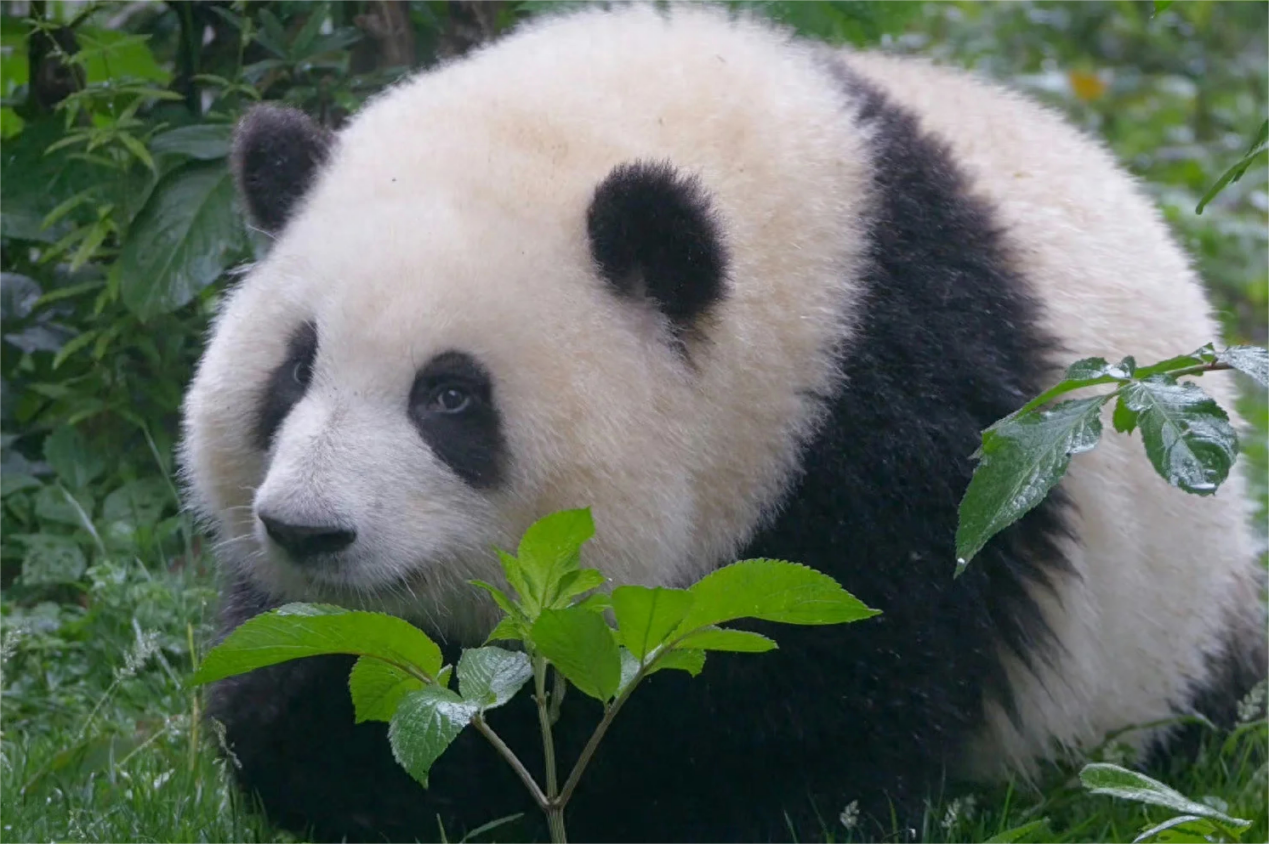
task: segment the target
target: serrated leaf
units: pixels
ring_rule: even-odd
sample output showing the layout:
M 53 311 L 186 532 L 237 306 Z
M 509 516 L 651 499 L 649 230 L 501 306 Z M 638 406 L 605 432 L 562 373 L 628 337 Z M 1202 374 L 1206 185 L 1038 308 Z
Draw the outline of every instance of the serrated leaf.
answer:
M 1048 827 L 1048 818 L 1040 818 L 1040 819 L 1003 831 L 987 839 L 984 844 L 1015 844 L 1028 841 L 1046 841 L 1053 840 L 1051 832 Z
M 742 618 L 754 618 L 783 623 L 809 625 L 847 623 L 879 614 L 854 597 L 829 576 L 803 565 L 773 560 L 760 559 L 737 562 L 719 569 L 696 583 L 689 590 L 695 601 L 676 633 L 682 634 L 703 627 Z
M 499 549 L 495 549 L 501 564 L 509 586 L 515 591 L 529 617 L 535 617 L 542 607 L 532 593 L 525 576 L 522 566 L 517 558 Z
M 589 696 L 605 702 L 612 698 L 620 685 L 621 668 L 619 652 L 611 630 L 601 615 L 578 607 L 544 610 L 532 626 L 531 639 L 537 651 L 547 658 L 573 685 Z
M 703 669 L 706 659 L 706 653 L 702 650 L 680 650 L 676 649 L 662 654 L 657 657 L 649 674 L 668 669 L 685 671 L 694 677 L 699 675 Z
M 1099 440 L 1102 428 L 1099 413 L 1109 395 L 1061 402 L 1048 411 L 1033 411 L 1009 420 L 993 429 L 993 436 L 984 438 L 977 467 L 960 505 L 956 544 L 959 571 L 978 553 L 991 537 L 1020 518 L 1040 503 L 1066 472 L 1071 456 L 1092 449 Z
M 1125 386 L 1122 391 L 1123 400 L 1129 410 L 1136 412 L 1147 455 L 1158 473 L 1171 484 L 1193 494 L 1212 495 L 1227 476 L 1237 454 L 1237 436 L 1224 411 L 1194 383 L 1179 383 L 1169 375 L 1157 375 Z
M 570 572 L 578 571 L 581 546 L 594 535 L 594 523 L 589 509 L 558 511 L 534 523 L 525 533 L 519 544 L 517 556 L 529 589 L 540 606 L 550 606 L 555 600 L 561 579 Z
M 191 682 L 201 684 L 299 658 L 328 654 L 345 654 L 376 657 L 404 669 L 411 668 L 433 678 L 442 667 L 440 648 L 420 630 L 402 619 L 384 614 L 349 610 L 327 605 L 311 604 L 290 604 L 245 621 L 204 657 Z
M 58 426 L 46 437 L 43 446 L 44 457 L 59 478 L 72 490 L 82 489 L 102 474 L 106 467 L 105 461 L 94 451 L 90 449 L 80 433 L 75 428 L 68 426 Z
M 528 636 L 528 629 L 524 622 L 518 619 L 507 616 L 500 621 L 486 638 L 486 643 L 494 641 L 524 641 Z
M 52 534 L 31 534 L 18 536 L 25 547 L 22 566 L 22 582 L 27 586 L 52 585 L 77 582 L 87 569 L 87 560 L 82 550 L 71 538 Z
M 1217 361 L 1233 368 L 1251 377 L 1262 386 L 1269 387 L 1269 351 L 1262 347 L 1250 346 L 1234 346 L 1227 349 L 1217 355 Z
M 777 648 L 776 641 L 755 632 L 713 627 L 706 627 L 688 635 L 675 646 L 675 650 L 684 649 L 706 651 L 720 651 L 754 653 L 763 653 Z
M 689 611 L 693 603 L 693 595 L 685 590 L 636 586 L 622 586 L 613 591 L 612 600 L 621 642 L 641 662 L 648 653 L 665 643 Z
M 482 710 L 501 706 L 511 699 L 533 675 L 532 664 L 527 654 L 487 646 L 463 651 L 457 666 L 459 689 L 463 699 L 475 704 Z
M 390 722 L 401 700 L 409 693 L 425 688 L 422 681 L 395 666 L 377 659 L 363 656 L 358 659 L 349 675 L 349 686 L 356 714 L 356 723 L 371 721 Z
M 245 232 L 234 208 L 234 188 L 228 168 L 222 162 L 189 164 L 163 177 L 129 229 L 120 253 L 121 297 L 127 308 L 143 320 L 175 309 L 189 302 L 201 290 L 218 279 L 246 250 Z
M 1212 819 L 1240 831 L 1244 830 L 1251 825 L 1251 821 L 1230 816 L 1203 803 L 1193 801 L 1166 785 L 1143 774 L 1108 763 L 1094 763 L 1085 766 L 1079 774 L 1081 783 L 1094 794 L 1100 794 L 1165 807 L 1180 813 Z
M 567 573 L 559 580 L 554 608 L 566 607 L 571 599 L 586 592 L 604 585 L 609 581 L 598 569 L 581 569 Z
M 398 705 L 389 725 L 389 738 L 395 760 L 425 788 L 431 767 L 478 711 L 477 705 L 462 699 L 452 691 L 435 685 L 431 685 L 405 695 Z

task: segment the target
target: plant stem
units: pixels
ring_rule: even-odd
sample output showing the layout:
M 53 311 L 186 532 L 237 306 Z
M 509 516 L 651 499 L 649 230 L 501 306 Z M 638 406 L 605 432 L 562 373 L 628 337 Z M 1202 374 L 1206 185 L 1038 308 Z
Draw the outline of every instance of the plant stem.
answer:
M 584 771 L 611 723 L 635 688 L 655 661 L 654 660 L 641 668 L 626 688 L 605 711 L 603 717 L 582 751 L 557 799 L 558 804 L 561 809 L 566 806 Z
M 563 806 L 559 805 L 553 805 L 545 811 L 547 811 L 548 826 L 553 844 L 567 844 L 567 839 L 563 816 Z
M 535 801 L 543 811 L 549 813 L 553 806 L 554 801 L 548 800 L 532 776 L 514 753 L 488 725 L 482 716 L 478 714 L 472 718 L 472 724 L 485 737 L 513 768 L 531 794 Z
M 534 659 L 535 699 L 537 704 L 540 726 L 543 740 L 548 798 L 553 799 L 558 795 L 558 788 L 551 722 L 548 710 L 548 703 L 546 695 L 546 660 L 538 655 Z
M 1109 384 L 1124 384 L 1145 379 L 1153 375 L 1166 373 L 1178 378 L 1213 371 L 1222 371 L 1232 369 L 1227 363 L 1211 362 L 1174 369 L 1159 365 L 1144 367 L 1128 378 L 1117 378 L 1110 376 L 1103 376 L 1095 379 L 1064 381 L 1033 399 L 1005 418 L 1012 419 L 1043 406 L 1059 396 L 1078 389 Z

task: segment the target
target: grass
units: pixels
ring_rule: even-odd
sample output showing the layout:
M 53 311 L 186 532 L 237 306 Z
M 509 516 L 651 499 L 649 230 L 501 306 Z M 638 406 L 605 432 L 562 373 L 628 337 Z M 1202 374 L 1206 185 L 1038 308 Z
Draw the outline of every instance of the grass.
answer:
M 230 786 L 226 764 L 217 751 L 217 737 L 199 724 L 197 699 L 182 683 L 193 665 L 192 650 L 206 635 L 215 598 L 210 571 L 181 565 L 153 571 L 135 560 L 99 564 L 90 569 L 90 585 L 80 600 L 5 607 L 2 764 L 0 768 L 0 841 L 294 841 L 292 837 L 270 828 Z M 1022 827 L 1030 833 L 1009 841 L 1131 841 L 1142 829 L 1170 817 L 1166 810 L 1086 793 L 1071 770 L 1053 771 L 1040 788 L 1011 787 L 941 802 L 931 807 L 917 836 L 928 841 L 984 841 Z M 1254 722 L 1232 733 L 1207 731 L 1193 764 L 1176 763 L 1156 775 L 1191 798 L 1208 801 L 1232 815 L 1253 821 L 1243 841 L 1269 840 L 1269 808 L 1266 803 L 1268 726 L 1262 712 Z M 832 841 L 852 840 L 852 830 L 838 818 L 843 805 L 824 818 L 823 838 Z M 1102 757 L 1113 758 L 1119 749 L 1112 747 Z

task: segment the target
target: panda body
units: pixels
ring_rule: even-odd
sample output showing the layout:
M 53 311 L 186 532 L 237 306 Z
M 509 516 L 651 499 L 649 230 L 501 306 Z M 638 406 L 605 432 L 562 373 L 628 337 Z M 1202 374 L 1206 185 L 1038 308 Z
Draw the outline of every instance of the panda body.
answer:
M 530 522 L 559 508 L 591 506 L 598 530 L 584 557 L 618 583 L 685 586 L 719 565 L 749 556 L 799 560 L 829 574 L 884 615 L 844 628 L 769 628 L 781 650 L 765 656 L 714 654 L 698 679 L 663 671 L 638 691 L 611 730 L 569 809 L 571 834 L 587 840 L 745 840 L 811 829 L 854 799 L 872 816 L 911 820 L 943 773 L 992 778 L 1095 745 L 1110 731 L 1174 716 L 1211 701 L 1218 716 L 1255 677 L 1264 631 L 1239 478 L 1208 499 L 1184 496 L 1157 479 L 1135 440 L 1113 434 L 1074 462 L 1058 492 L 988 546 L 959 580 L 951 579 L 956 513 L 980 430 L 1060 378 L 1060 366 L 1083 356 L 1165 358 L 1219 338 L 1200 283 L 1152 206 L 1103 149 L 1030 101 L 958 73 L 912 60 L 826 50 L 761 23 L 702 8 L 637 8 L 551 18 L 380 95 L 334 139 L 290 111 L 259 109 L 240 128 L 234 159 L 246 208 L 277 242 L 227 299 L 187 399 L 184 463 L 193 501 L 224 540 L 225 629 L 286 600 L 317 600 L 400 613 L 452 646 L 480 643 L 494 616 L 466 581 L 500 579 L 491 546 L 510 548 Z M 412 837 L 445 820 L 449 832 L 533 807 L 507 766 L 470 730 L 436 763 L 426 795 L 393 763 L 381 724 L 353 725 L 345 660 L 319 657 L 220 682 L 208 702 L 243 766 L 239 775 L 278 824 L 330 838 Z M 541 768 L 533 707 L 517 700 L 490 718 L 533 771 Z M 558 736 L 563 760 L 575 759 L 598 714 L 584 697 L 569 696 Z M 1203 384 L 1228 409 L 1233 385 L 1211 376 Z M 1132 734 L 1143 750 L 1167 736 Z

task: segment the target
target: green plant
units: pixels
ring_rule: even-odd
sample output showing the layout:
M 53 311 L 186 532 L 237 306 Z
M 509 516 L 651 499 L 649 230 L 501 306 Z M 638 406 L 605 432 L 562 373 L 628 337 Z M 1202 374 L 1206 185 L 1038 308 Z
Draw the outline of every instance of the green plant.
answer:
M 1179 792 L 1148 776 L 1113 764 L 1095 763 L 1084 767 L 1080 774 L 1080 781 L 1092 794 L 1105 795 L 1149 805 L 1161 806 L 1179 813 L 1159 823 L 1147 825 L 1133 842 L 1159 841 L 1172 842 L 1241 842 L 1242 835 L 1253 823 L 1249 820 L 1232 817 L 1216 807 L 1189 799 Z
M 1236 346 L 1217 353 L 1210 343 L 1192 353 L 1140 368 L 1130 356 L 1113 365 L 1101 358 L 1086 358 L 1070 366 L 1063 381 L 983 431 L 976 470 L 961 503 L 956 541 L 957 575 L 990 538 L 1034 508 L 1063 477 L 1073 455 L 1091 450 L 1100 441 L 1102 408 L 1114 398 L 1113 426 L 1126 435 L 1139 427 L 1147 456 L 1158 473 L 1170 484 L 1196 495 L 1212 495 L 1228 475 L 1238 451 L 1238 438 L 1225 411 L 1193 382 L 1180 382 L 1176 379 L 1221 370 L 1236 370 L 1248 375 L 1262 386 L 1269 386 L 1269 351 L 1259 347 Z M 1067 392 L 1114 384 L 1113 391 L 1045 406 Z
M 816 625 L 853 622 L 877 615 L 828 577 L 802 565 L 770 560 L 747 560 L 720 568 L 687 589 L 619 586 L 610 595 L 597 591 L 607 580 L 597 569 L 580 568 L 580 550 L 595 531 L 589 509 L 556 512 L 529 527 L 515 556 L 498 551 L 510 594 L 489 583 L 472 581 L 491 596 L 504 615 L 487 640 L 518 642 L 523 651 L 490 646 L 464 650 L 456 667 L 443 666 L 440 648 L 420 630 L 396 617 L 323 605 L 291 604 L 249 620 L 208 653 L 194 676 L 194 683 L 205 683 L 297 658 L 338 653 L 359 656 L 348 679 L 358 721 L 387 721 L 394 758 L 425 787 L 431 766 L 466 726 L 480 731 L 512 767 L 548 819 L 553 842 L 566 840 L 563 812 L 610 724 L 643 678 L 667 668 L 700 674 L 708 651 L 760 653 L 776 649 L 776 642 L 758 633 L 719 626 L 745 617 L 789 624 Z M 532 679 L 546 762 L 545 788 L 535 780 L 516 755 L 489 726 L 483 714 L 506 703 Z M 561 783 L 557 774 L 552 731 L 567 684 L 602 703 L 603 714 L 567 778 Z M 458 691 L 448 688 L 452 674 L 457 674 Z M 553 670 L 552 690 L 547 692 L 548 672 Z

